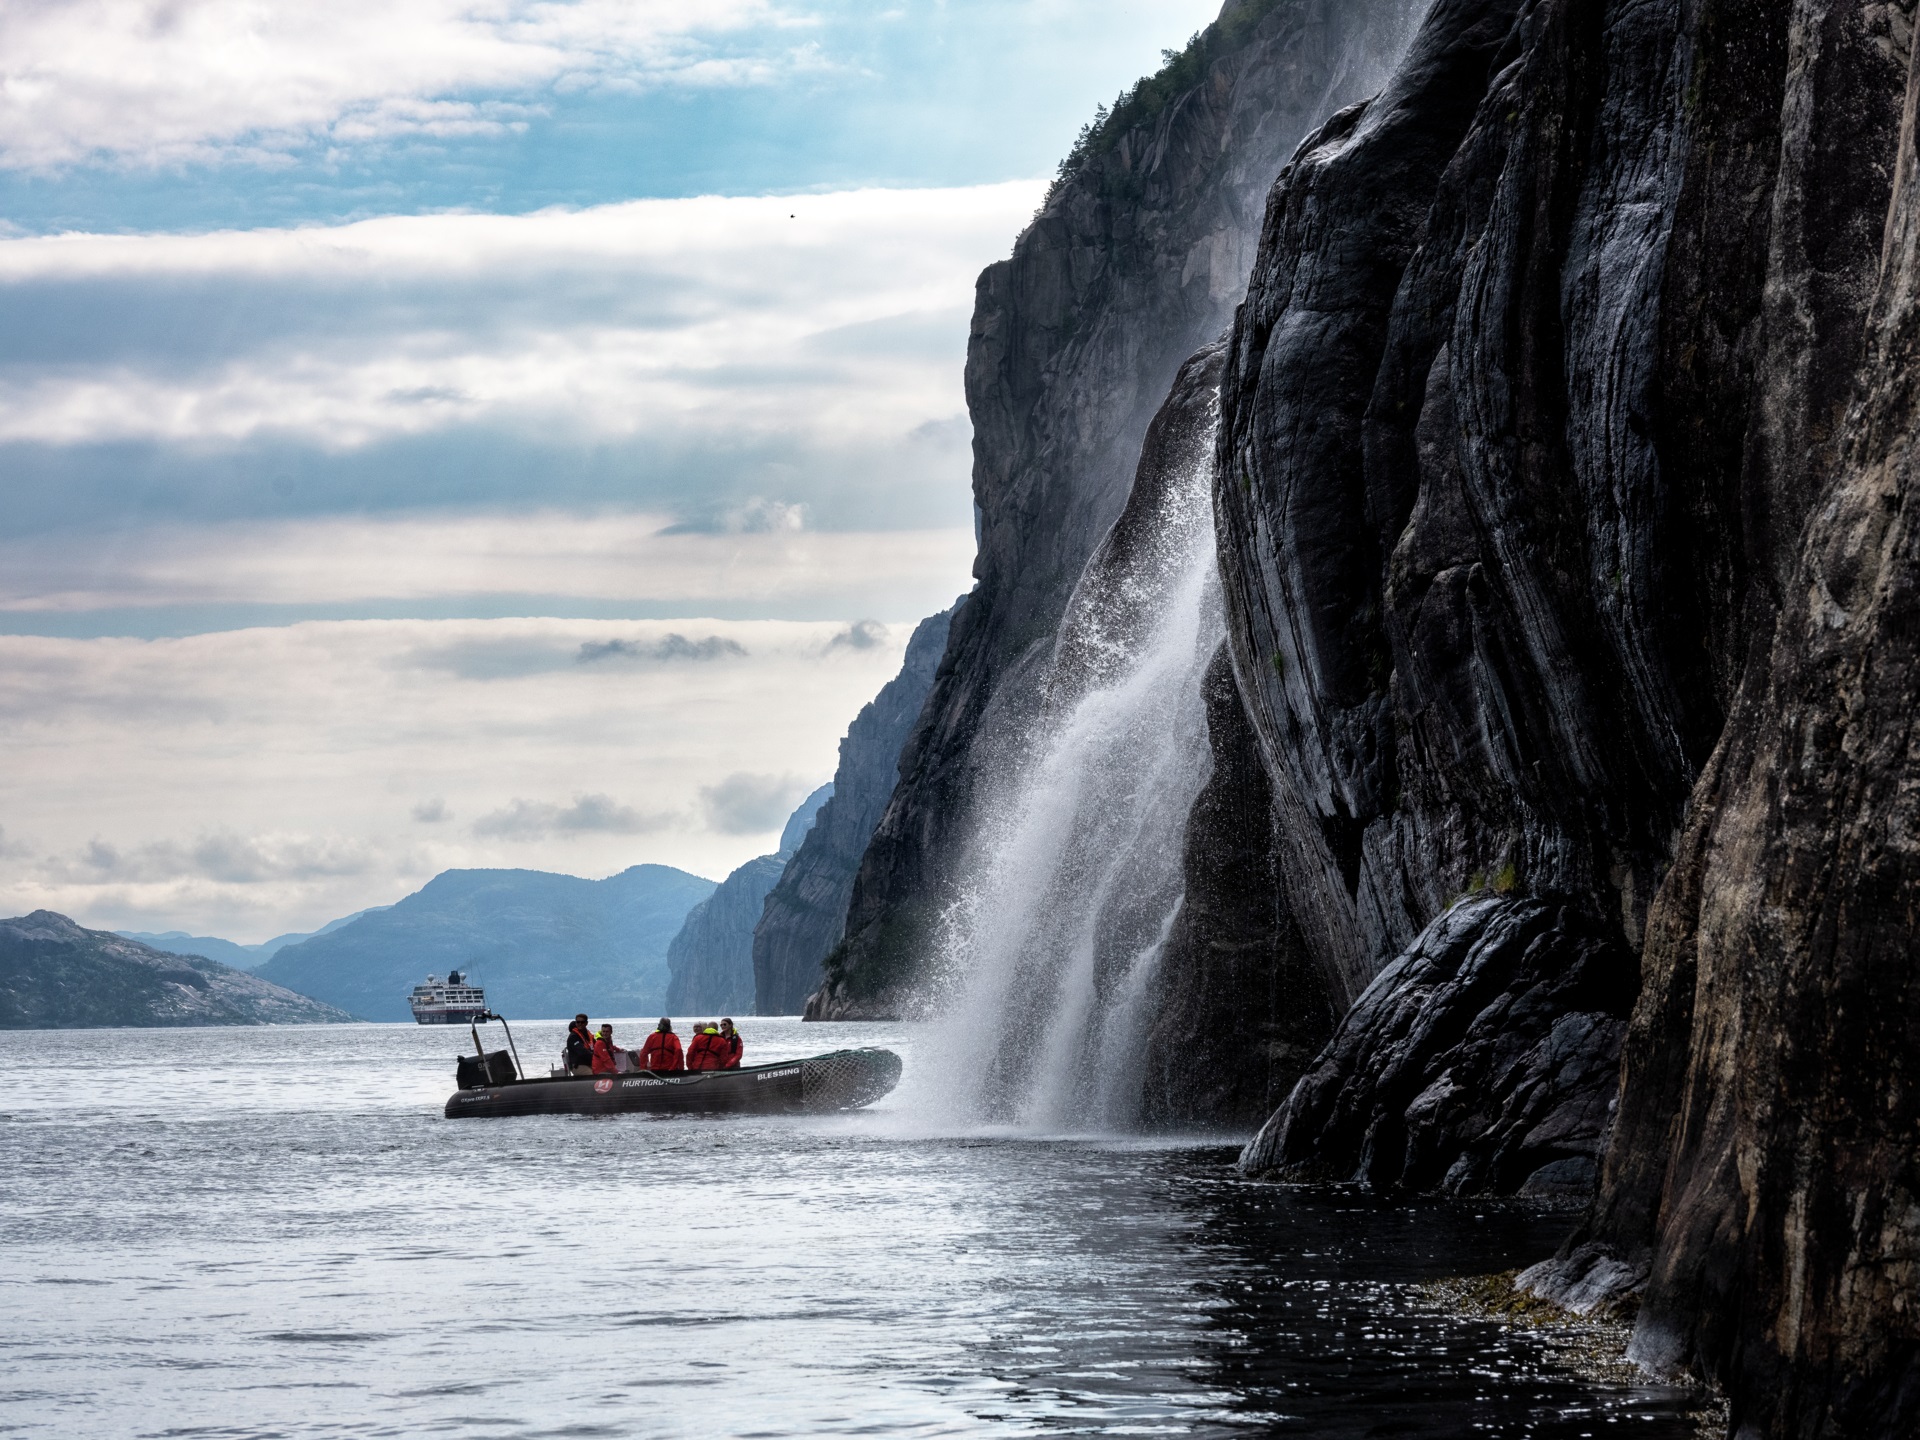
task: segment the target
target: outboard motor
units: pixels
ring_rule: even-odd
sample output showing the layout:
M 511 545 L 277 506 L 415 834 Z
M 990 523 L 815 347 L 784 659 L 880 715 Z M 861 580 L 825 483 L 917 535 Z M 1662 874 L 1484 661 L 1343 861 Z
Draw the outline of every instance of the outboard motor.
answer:
M 457 1060 L 457 1084 L 459 1089 L 475 1089 L 512 1083 L 519 1078 L 510 1053 L 506 1050 L 499 1050 L 483 1055 L 460 1055 Z
M 512 1084 L 520 1079 L 517 1050 L 504 1018 L 490 1012 L 482 1012 L 469 1027 L 474 1040 L 476 1054 L 458 1056 L 456 1073 L 458 1089 L 473 1089 Z M 477 1033 L 478 1022 L 497 1020 L 502 1024 L 512 1050 L 484 1051 Z

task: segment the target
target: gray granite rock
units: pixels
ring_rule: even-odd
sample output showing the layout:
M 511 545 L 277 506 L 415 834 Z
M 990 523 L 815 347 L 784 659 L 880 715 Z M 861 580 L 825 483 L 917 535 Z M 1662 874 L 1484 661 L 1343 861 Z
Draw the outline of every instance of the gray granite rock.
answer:
M 767 1015 L 799 1014 L 822 982 L 824 961 L 842 937 L 855 875 L 868 843 L 899 782 L 901 752 L 935 679 L 954 609 L 921 621 L 910 639 L 901 670 L 856 717 L 840 744 L 838 765 L 829 792 L 765 904 L 751 939 L 752 1013 Z
M 1221 332 L 1244 288 L 1258 230 L 1261 197 L 1300 138 L 1328 112 L 1370 94 L 1403 47 L 1409 6 L 1339 0 L 1229 0 L 1214 27 L 1087 138 L 1009 258 L 980 277 L 965 376 L 975 444 L 974 487 L 982 534 L 974 590 L 955 617 L 946 660 L 901 760 L 901 781 L 861 863 L 820 1014 L 853 1016 L 882 1009 L 923 958 L 930 925 L 948 898 L 981 777 L 995 773 L 1035 707 L 1063 612 L 1084 566 L 1123 509 L 1147 426 L 1187 357 Z
M 755 986 L 753 955 L 755 927 L 761 920 L 764 904 L 788 864 L 789 856 L 783 852 L 754 858 L 730 873 L 713 893 L 694 907 L 665 952 L 669 975 L 664 1004 L 668 1014 L 685 1016 L 699 1013 L 710 1018 L 732 1012 L 752 1012 Z

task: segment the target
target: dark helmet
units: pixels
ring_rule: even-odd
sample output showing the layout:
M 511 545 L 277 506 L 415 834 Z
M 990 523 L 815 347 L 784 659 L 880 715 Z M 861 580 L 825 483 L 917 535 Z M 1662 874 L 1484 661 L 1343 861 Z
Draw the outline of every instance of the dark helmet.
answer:
M 672 1023 L 668 1017 L 661 1017 L 656 1030 L 660 1033 L 673 1033 Z

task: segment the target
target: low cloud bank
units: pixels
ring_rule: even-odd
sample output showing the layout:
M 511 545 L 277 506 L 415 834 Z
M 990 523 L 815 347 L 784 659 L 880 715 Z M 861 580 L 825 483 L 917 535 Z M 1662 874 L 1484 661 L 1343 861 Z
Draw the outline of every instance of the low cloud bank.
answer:
M 0 636 L 0 715 L 9 736 L 9 764 L 0 770 L 1 914 L 48 907 L 100 928 L 175 930 L 253 941 L 398 899 L 442 869 L 464 866 L 526 867 L 597 876 L 650 860 L 717 877 L 773 846 L 793 803 L 831 774 L 845 725 L 898 668 L 908 627 L 882 627 L 870 648 L 833 644 L 848 622 L 528 620 L 315 622 L 153 641 Z M 622 645 L 653 655 L 678 649 L 674 641 L 716 640 L 714 660 L 577 660 L 582 647 Z M 449 654 L 548 656 L 541 667 L 446 664 Z

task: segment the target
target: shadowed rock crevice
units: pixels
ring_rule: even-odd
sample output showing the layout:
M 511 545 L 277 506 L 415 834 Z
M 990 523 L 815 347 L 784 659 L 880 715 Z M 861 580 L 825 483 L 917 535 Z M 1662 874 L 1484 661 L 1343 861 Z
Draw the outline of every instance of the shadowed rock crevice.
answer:
M 1321 975 L 1311 963 L 1281 902 L 1275 871 L 1271 788 L 1223 646 L 1207 673 L 1205 697 L 1213 772 L 1189 818 L 1184 861 L 1186 891 L 1159 969 L 1147 1047 L 1144 1117 L 1150 1124 L 1217 1126 L 1244 1133 L 1270 1115 L 1332 1033 L 1339 1013 Z

